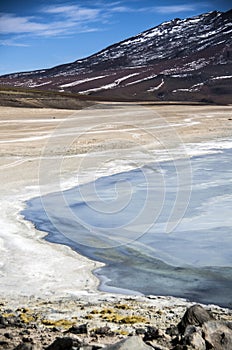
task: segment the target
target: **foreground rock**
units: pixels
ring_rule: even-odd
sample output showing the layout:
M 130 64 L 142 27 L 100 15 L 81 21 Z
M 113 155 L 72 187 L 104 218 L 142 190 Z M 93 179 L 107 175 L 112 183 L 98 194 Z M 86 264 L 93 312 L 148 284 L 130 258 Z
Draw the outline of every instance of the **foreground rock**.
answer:
M 129 338 L 121 341 L 113 345 L 108 346 L 104 349 L 109 350 L 128 350 L 132 349 L 141 350 L 152 350 L 153 348 L 153 347 L 146 345 L 142 339 L 138 336 L 133 336 Z
M 72 350 L 73 348 L 78 349 L 80 349 L 82 345 L 82 343 L 77 339 L 75 339 L 67 337 L 62 337 L 64 338 L 58 338 L 50 345 L 45 349 L 48 350 Z
M 192 350 L 190 349 L 205 350 L 211 349 L 220 350 L 232 350 L 232 322 L 216 321 L 211 313 L 199 305 L 195 305 L 187 309 L 180 323 L 178 324 L 179 336 L 176 340 L 177 346 L 173 349 L 178 350 Z
M 202 329 L 203 331 L 205 341 L 208 348 L 220 350 L 231 350 L 232 348 L 232 322 L 223 322 L 209 321 L 204 324 Z
M 0 311 L 0 350 L 96 350 L 100 349 L 113 350 L 147 350 L 151 349 L 162 350 L 206 350 L 210 349 L 219 350 L 232 350 L 232 316 L 231 311 L 215 307 L 203 307 L 199 305 L 192 305 L 177 299 L 157 297 L 148 298 L 142 297 L 130 297 L 126 298 L 112 297 L 98 300 L 73 300 L 64 299 L 50 302 L 38 300 L 27 307 L 12 308 L 6 304 L 2 303 Z
M 189 308 L 188 308 L 183 317 L 181 321 L 178 325 L 179 332 L 182 334 L 185 332 L 186 328 L 190 325 L 197 326 L 201 326 L 206 322 L 213 319 L 213 316 L 206 310 L 200 305 L 195 305 Z

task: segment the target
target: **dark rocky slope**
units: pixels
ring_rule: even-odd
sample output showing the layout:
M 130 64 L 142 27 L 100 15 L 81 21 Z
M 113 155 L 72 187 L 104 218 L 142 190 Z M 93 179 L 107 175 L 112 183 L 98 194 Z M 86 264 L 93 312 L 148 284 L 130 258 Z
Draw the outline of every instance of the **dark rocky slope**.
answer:
M 67 64 L 44 70 L 6 75 L 0 77 L 0 84 L 10 86 L 34 89 L 52 90 L 78 93 L 82 95 L 90 95 L 107 99 L 161 101 L 190 101 L 224 103 L 230 103 L 232 94 L 232 10 L 223 13 L 216 11 L 185 19 L 174 19 L 126 40 L 111 46 L 89 57 Z

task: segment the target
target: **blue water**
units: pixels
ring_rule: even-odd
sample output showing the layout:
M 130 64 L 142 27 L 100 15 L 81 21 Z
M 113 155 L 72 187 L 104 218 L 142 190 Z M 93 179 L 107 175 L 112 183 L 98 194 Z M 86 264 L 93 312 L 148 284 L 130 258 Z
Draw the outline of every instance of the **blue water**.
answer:
M 37 229 L 47 232 L 46 241 L 68 245 L 87 257 L 107 264 L 94 272 L 101 282 L 100 289 L 108 291 L 113 287 L 154 295 L 170 295 L 204 303 L 213 303 L 230 308 L 232 304 L 232 175 L 231 163 L 232 149 L 192 158 L 190 165 L 185 159 L 151 164 L 146 167 L 98 179 L 97 181 L 76 187 L 66 191 L 53 193 L 29 200 L 23 213 L 26 219 L 32 221 Z

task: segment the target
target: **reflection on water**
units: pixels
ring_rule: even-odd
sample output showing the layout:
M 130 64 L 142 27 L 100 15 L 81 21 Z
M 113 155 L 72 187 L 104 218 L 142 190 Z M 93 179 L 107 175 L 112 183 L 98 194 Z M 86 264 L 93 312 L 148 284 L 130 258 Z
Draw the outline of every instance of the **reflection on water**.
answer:
M 99 261 L 106 263 L 105 267 L 98 269 L 95 273 L 102 282 L 100 288 L 108 291 L 113 287 L 131 290 L 147 294 L 181 296 L 198 302 L 213 303 L 231 307 L 232 271 L 232 241 L 231 237 L 232 219 L 232 177 L 231 162 L 232 150 L 225 150 L 218 153 L 192 158 L 192 189 L 190 201 L 184 216 L 172 233 L 166 234 L 166 226 L 177 198 L 179 176 L 176 171 L 176 164 L 170 161 L 131 171 L 101 178 L 94 182 L 59 193 L 50 194 L 41 198 L 35 198 L 27 202 L 27 207 L 23 213 L 26 219 L 32 221 L 38 229 L 48 232 L 46 239 L 52 242 L 66 244 L 82 254 Z M 188 181 L 180 187 L 183 193 L 189 191 L 189 185 Z

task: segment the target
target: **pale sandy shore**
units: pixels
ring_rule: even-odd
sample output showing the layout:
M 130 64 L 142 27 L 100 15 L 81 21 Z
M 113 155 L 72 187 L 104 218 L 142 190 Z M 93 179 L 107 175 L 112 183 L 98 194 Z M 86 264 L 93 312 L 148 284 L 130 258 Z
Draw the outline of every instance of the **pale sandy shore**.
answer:
M 232 123 L 232 106 L 141 106 L 137 104 L 102 103 L 81 111 L 1 107 L 0 114 L 0 171 L 1 193 L 0 206 L 1 210 L 0 221 L 0 298 L 14 301 L 27 297 L 51 298 L 55 297 L 89 295 L 97 297 L 101 293 L 97 291 L 98 281 L 91 271 L 100 265 L 81 256 L 67 247 L 48 243 L 42 239 L 44 233 L 37 231 L 32 224 L 24 220 L 20 212 L 24 208 L 26 200 L 38 195 L 70 187 L 106 175 L 141 166 L 147 163 L 179 156 L 184 157 L 211 151 L 216 142 L 218 147 L 231 147 Z

